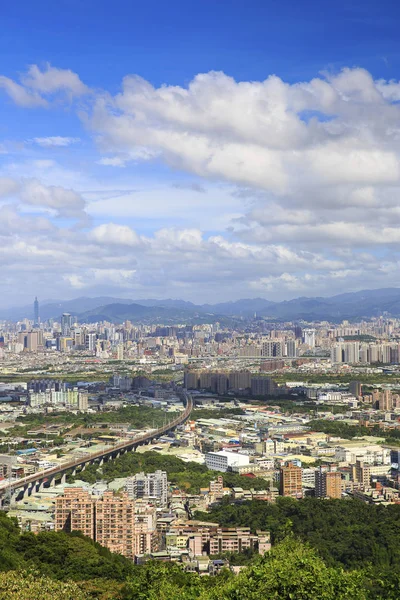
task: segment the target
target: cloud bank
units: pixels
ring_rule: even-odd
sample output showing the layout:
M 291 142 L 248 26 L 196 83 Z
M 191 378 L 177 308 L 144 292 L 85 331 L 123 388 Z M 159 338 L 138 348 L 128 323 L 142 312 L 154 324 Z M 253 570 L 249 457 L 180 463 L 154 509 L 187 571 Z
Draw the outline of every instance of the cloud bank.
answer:
M 141 199 L 141 193 L 110 196 L 89 204 L 81 190 L 43 183 L 40 178 L 0 179 L 0 200 L 9 202 L 2 207 L 14 250 L 3 248 L 6 269 L 22 269 L 27 260 L 45 278 L 50 277 L 56 261 L 64 289 L 104 290 L 104 286 L 134 295 L 180 296 L 201 301 L 260 294 L 276 299 L 298 295 L 326 295 L 341 291 L 398 284 L 400 256 L 400 84 L 396 81 L 375 80 L 362 68 L 345 69 L 338 73 L 325 73 L 309 81 L 289 84 L 274 74 L 261 81 L 237 81 L 222 72 L 199 74 L 185 87 L 164 85 L 157 88 L 138 76 L 126 75 L 119 93 L 113 96 L 106 90 L 90 90 L 75 73 L 47 65 L 43 70 L 33 65 L 18 81 L 0 76 L 0 85 L 18 106 L 40 110 L 60 101 L 87 97 L 85 107 L 79 109 L 83 138 L 86 129 L 96 142 L 98 154 L 92 168 L 112 171 L 115 184 L 143 162 L 166 166 L 185 181 L 165 182 L 165 198 L 187 192 L 187 206 L 181 212 L 190 214 L 190 226 L 170 225 L 143 228 L 143 219 L 154 220 L 154 210 Z M 41 148 L 68 147 L 78 141 L 75 137 L 38 136 L 32 141 Z M 54 220 L 51 216 L 82 222 L 83 215 L 94 215 L 97 221 L 79 232 Z M 39 211 L 31 217 L 34 236 L 29 251 L 24 234 L 27 207 Z M 135 227 L 125 214 L 140 214 L 141 226 Z M 204 211 L 210 211 L 208 231 L 198 225 L 208 218 Z M 212 191 L 215 214 L 208 197 Z

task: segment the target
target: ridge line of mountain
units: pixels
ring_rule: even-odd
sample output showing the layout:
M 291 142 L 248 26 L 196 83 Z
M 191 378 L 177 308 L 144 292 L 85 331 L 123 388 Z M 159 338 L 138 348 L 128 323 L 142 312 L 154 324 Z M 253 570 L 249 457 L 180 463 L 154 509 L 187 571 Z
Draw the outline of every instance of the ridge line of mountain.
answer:
M 346 319 L 352 320 L 379 316 L 385 313 L 394 317 L 400 316 L 400 288 L 381 288 L 381 289 L 342 293 L 331 297 L 299 297 L 294 299 L 275 302 L 262 298 L 249 298 L 212 304 L 196 304 L 192 302 L 178 299 L 151 299 L 133 300 L 107 296 L 93 297 L 81 297 L 66 301 L 49 301 L 40 306 L 41 321 L 51 318 L 59 319 L 63 312 L 68 312 L 78 317 L 80 322 L 90 322 L 104 320 L 120 323 L 126 320 L 150 322 L 161 322 L 164 318 L 166 323 L 171 321 L 180 322 L 210 322 L 218 320 L 237 318 L 251 318 L 255 316 L 280 320 L 303 320 L 307 321 L 324 320 L 337 322 Z M 25 318 L 33 318 L 33 304 L 25 306 L 0 310 L 0 319 L 15 321 Z

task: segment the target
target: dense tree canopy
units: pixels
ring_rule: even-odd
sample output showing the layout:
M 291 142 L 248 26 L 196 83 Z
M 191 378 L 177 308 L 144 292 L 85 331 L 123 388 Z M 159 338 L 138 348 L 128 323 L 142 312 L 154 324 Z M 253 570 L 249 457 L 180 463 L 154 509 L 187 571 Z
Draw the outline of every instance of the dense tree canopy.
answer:
M 0 574 L 0 600 L 11 600 L 9 599 L 21 600 L 88 600 L 89 596 L 76 584 L 72 582 L 62 583 L 43 576 L 36 572 L 19 572 L 14 571 Z
M 196 513 L 195 517 L 219 523 L 224 526 L 250 526 L 252 530 L 262 529 L 270 531 L 273 543 L 282 540 L 290 531 L 316 549 L 329 566 L 342 566 L 347 569 L 368 568 L 372 566 L 380 571 L 400 571 L 400 504 L 386 507 L 369 505 L 357 500 L 329 500 L 323 501 L 313 498 L 306 498 L 300 501 L 289 498 L 279 498 L 275 504 L 259 501 L 251 501 L 238 504 L 229 504 L 225 502 L 212 509 L 210 513 Z
M 250 567 L 245 569 L 236 577 L 226 570 L 214 578 L 206 578 L 193 574 L 183 574 L 178 565 L 151 563 L 145 566 L 137 576 L 128 580 L 125 592 L 127 600 L 261 600 L 273 598 L 281 600 L 305 600 L 309 599 L 328 600 L 367 600 L 367 582 L 363 574 L 357 571 L 347 572 L 337 567 L 328 567 L 314 550 L 290 537 L 277 546 L 268 554 L 254 560 Z
M 88 465 L 84 471 L 79 473 L 78 477 L 90 483 L 102 480 L 110 481 L 115 478 L 131 476 L 141 471 L 150 472 L 160 469 L 167 472 L 169 481 L 180 488 L 192 493 L 199 493 L 200 487 L 208 487 L 210 480 L 215 479 L 219 473 L 208 470 L 205 465 L 192 462 L 185 462 L 175 456 L 161 455 L 154 451 L 141 453 L 137 452 L 127 453 L 116 459 L 106 463 L 100 468 L 96 465 Z M 224 481 L 227 486 L 238 486 L 246 489 L 250 487 L 259 490 L 268 488 L 268 482 L 262 478 L 250 478 L 233 473 L 224 473 Z
M 91 590 L 90 597 L 106 600 L 119 598 L 119 591 L 128 576 L 133 573 L 134 567 L 131 561 L 110 551 L 78 532 L 70 534 L 59 532 L 25 533 L 21 534 L 15 520 L 8 518 L 5 513 L 0 511 L 0 571 L 4 573 L 5 580 L 9 576 L 8 571 L 23 571 L 22 580 L 26 579 L 27 590 L 31 588 L 30 582 L 34 573 L 44 577 L 44 590 L 53 588 L 47 582 L 47 578 L 71 583 L 70 587 L 55 586 L 54 600 L 64 600 L 86 598 L 85 594 L 65 595 L 67 591 L 78 589 L 70 582 L 85 583 L 82 587 L 85 591 Z M 33 600 L 52 597 L 38 594 L 25 596 L 16 591 L 15 596 L 9 595 L 3 598 L 17 598 Z M 65 591 L 64 595 L 56 595 L 57 590 Z M 0 592 L 4 589 L 0 582 Z M 28 568 L 30 573 L 24 573 Z M 107 595 L 112 590 L 112 596 Z M 0 595 L 0 600 L 4 597 Z
M 236 407 L 234 408 L 213 409 L 205 408 L 196 408 L 192 413 L 191 418 L 196 419 L 209 419 L 232 418 L 236 416 L 244 415 L 246 413 L 242 408 Z
M 263 557 L 254 561 L 252 565 L 240 573 L 238 577 L 231 579 L 217 589 L 212 590 L 207 596 L 210 600 L 260 600 L 265 599 L 294 600 L 306 600 L 310 599 L 327 600 L 366 600 L 367 596 L 365 579 L 362 573 L 356 571 L 346 572 L 340 568 L 327 566 L 314 550 L 290 537 L 279 544 Z

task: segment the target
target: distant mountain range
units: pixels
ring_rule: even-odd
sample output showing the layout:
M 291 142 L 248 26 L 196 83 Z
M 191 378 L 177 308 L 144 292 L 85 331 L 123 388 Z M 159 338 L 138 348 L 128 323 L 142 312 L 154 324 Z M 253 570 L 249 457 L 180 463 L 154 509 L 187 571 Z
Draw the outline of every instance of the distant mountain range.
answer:
M 92 298 L 82 297 L 67 301 L 48 301 L 40 304 L 40 316 L 42 321 L 52 318 L 59 319 L 62 313 L 66 312 L 77 316 L 80 322 L 93 322 L 104 320 L 119 323 L 128 320 L 133 322 L 160 323 L 186 322 L 190 323 L 213 322 L 218 321 L 227 324 L 233 320 L 256 316 L 281 321 L 304 321 L 326 320 L 338 322 L 344 319 L 352 320 L 379 316 L 385 313 L 394 317 L 400 317 L 400 288 L 386 288 L 340 294 L 329 298 L 317 297 L 313 298 L 301 297 L 289 301 L 273 302 L 262 298 L 246 299 L 223 303 L 198 305 L 187 301 L 171 299 L 160 300 L 152 299 L 136 300 L 115 298 L 106 296 Z M 33 318 L 33 304 L 26 306 L 0 310 L 0 319 L 15 321 L 25 318 Z

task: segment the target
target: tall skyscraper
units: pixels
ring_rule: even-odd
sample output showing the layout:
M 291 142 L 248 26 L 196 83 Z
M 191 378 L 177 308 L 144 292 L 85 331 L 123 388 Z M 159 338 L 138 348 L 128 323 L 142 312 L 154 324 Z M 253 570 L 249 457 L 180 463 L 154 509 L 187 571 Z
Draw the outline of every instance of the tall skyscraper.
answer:
M 39 303 L 37 297 L 35 297 L 34 304 L 34 324 L 35 326 L 39 325 L 40 321 L 39 312 Z
M 296 357 L 296 344 L 294 340 L 287 340 L 286 345 L 286 356 L 289 357 Z
M 283 348 L 284 344 L 280 341 L 267 341 L 262 343 L 262 356 L 270 358 L 275 357 L 279 357 L 283 356 Z
M 294 328 L 295 339 L 302 339 L 302 328 L 298 325 L 297 324 Z
M 127 494 L 123 493 L 116 497 L 112 491 L 107 491 L 96 503 L 96 541 L 107 547 L 112 551 L 123 555 L 133 560 L 137 551 L 135 523 L 135 506 L 133 501 L 129 499 Z
M 364 462 L 365 461 L 356 460 L 356 464 L 353 468 L 353 479 L 365 487 L 369 487 L 371 479 L 371 465 Z
M 393 408 L 393 399 L 392 394 L 390 390 L 384 390 L 384 391 L 380 393 L 380 397 L 378 402 L 378 406 L 379 410 L 391 411 Z
M 78 410 L 83 411 L 87 411 L 88 407 L 88 393 L 86 392 L 79 392 L 78 395 Z
M 68 313 L 64 313 L 61 318 L 61 326 L 62 334 L 63 336 L 67 336 L 71 333 L 71 329 L 73 325 L 73 319 L 72 315 Z
M 85 335 L 85 348 L 86 350 L 94 352 L 95 351 L 96 343 L 96 334 L 94 333 L 88 333 L 86 334 Z
M 251 391 L 252 395 L 257 396 L 269 395 L 272 394 L 275 388 L 275 385 L 273 380 L 267 377 L 251 377 Z
M 315 336 L 316 332 L 315 329 L 306 329 L 303 331 L 304 343 L 307 345 L 311 348 L 315 348 Z
M 27 337 L 26 347 L 29 352 L 36 352 L 38 349 L 38 331 L 37 331 L 28 332 Z

